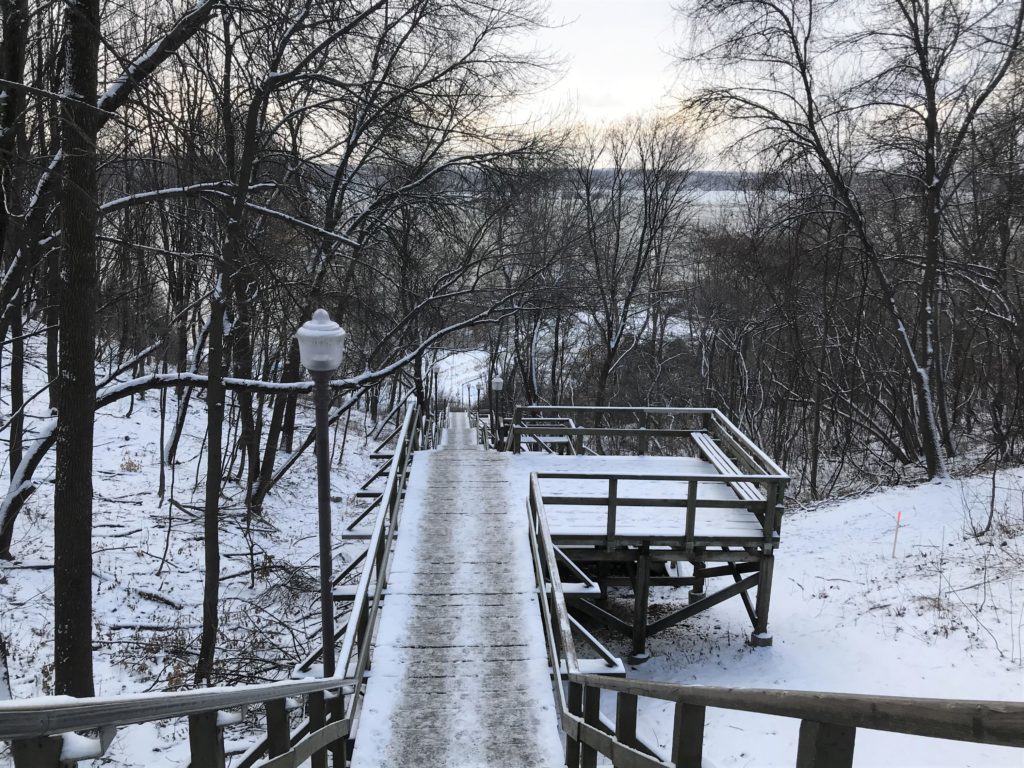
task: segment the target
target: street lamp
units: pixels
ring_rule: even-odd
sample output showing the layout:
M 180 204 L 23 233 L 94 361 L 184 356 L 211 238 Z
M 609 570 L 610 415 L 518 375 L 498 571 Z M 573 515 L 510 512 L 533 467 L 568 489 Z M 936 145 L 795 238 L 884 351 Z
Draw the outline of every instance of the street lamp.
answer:
M 498 447 L 498 417 L 496 411 L 496 404 L 500 399 L 502 390 L 504 386 L 504 382 L 500 374 L 496 374 L 492 380 L 491 410 L 492 420 L 492 432 L 494 435 L 495 446 Z
M 328 434 L 329 384 L 331 375 L 340 367 L 343 359 L 346 333 L 337 323 L 331 320 L 326 309 L 316 309 L 311 320 L 303 324 L 296 333 L 302 365 L 308 370 L 314 382 L 315 424 L 315 449 L 317 464 L 319 545 L 323 658 L 323 677 L 333 677 L 335 673 L 334 624 L 334 611 L 332 585 L 331 522 Z

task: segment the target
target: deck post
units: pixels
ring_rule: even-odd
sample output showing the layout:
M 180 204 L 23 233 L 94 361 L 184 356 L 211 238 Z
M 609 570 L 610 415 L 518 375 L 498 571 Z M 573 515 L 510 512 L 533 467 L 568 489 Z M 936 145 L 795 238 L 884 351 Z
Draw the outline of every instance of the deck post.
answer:
M 618 482 L 617 478 L 612 477 L 608 479 L 608 501 L 606 527 L 606 549 L 610 551 L 613 547 L 612 542 L 616 534 L 618 495 Z
M 706 562 L 701 559 L 697 559 L 704 551 L 705 547 L 697 547 L 694 552 L 693 569 L 694 582 L 688 594 L 688 602 L 692 604 L 706 597 L 704 570 L 706 566 Z
M 647 660 L 646 645 L 650 581 L 650 545 L 646 543 L 639 548 L 636 566 L 634 591 L 635 595 L 633 618 L 633 638 L 632 659 L 636 661 Z
M 768 619 L 774 567 L 774 539 L 775 529 L 774 522 L 778 485 L 770 482 L 766 489 L 766 496 L 764 522 L 764 540 L 759 568 L 754 628 L 748 642 L 751 647 L 766 647 L 772 645 L 773 640 L 768 630 Z
M 759 565 L 757 592 L 755 608 L 755 622 L 754 629 L 747 643 L 753 647 L 766 647 L 772 645 L 773 639 L 767 628 L 770 599 L 773 575 L 774 557 L 769 544 L 768 550 L 763 555 Z

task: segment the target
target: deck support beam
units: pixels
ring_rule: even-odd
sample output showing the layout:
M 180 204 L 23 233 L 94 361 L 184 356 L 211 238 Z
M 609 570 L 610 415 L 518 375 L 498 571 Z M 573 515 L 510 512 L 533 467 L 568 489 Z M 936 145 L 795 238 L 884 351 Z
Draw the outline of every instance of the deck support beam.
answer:
M 648 615 L 650 584 L 650 561 L 649 557 L 650 549 L 649 545 L 643 545 L 639 550 L 636 563 L 634 595 L 633 629 L 632 634 L 632 659 L 637 660 L 645 660 L 648 656 L 646 649 L 646 640 L 648 632 Z

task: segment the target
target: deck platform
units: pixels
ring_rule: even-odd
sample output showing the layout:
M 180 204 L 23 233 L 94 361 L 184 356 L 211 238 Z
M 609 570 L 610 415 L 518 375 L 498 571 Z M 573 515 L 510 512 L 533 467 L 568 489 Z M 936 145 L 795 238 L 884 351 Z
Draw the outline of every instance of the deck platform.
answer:
M 372 665 L 355 741 L 353 768 L 481 768 L 558 766 L 564 761 L 526 524 L 525 485 L 515 485 L 505 470 L 512 456 L 484 450 L 462 413 L 454 413 L 445 443 L 438 450 L 418 452 L 409 478 Z

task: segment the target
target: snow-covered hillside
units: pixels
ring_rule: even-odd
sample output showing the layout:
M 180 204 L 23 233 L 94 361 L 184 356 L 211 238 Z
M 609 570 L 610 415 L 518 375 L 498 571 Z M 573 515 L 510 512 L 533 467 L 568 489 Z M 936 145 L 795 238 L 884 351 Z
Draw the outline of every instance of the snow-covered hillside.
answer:
M 206 407 L 203 400 L 193 397 L 173 478 L 168 470 L 165 499 L 159 499 L 160 416 L 158 395 L 153 393 L 130 408 L 127 399 L 97 414 L 94 486 L 94 653 L 97 696 L 191 687 L 201 627 L 203 567 L 202 526 Z M 306 452 L 268 498 L 262 519 L 254 520 L 247 542 L 242 483 L 226 483 L 221 530 L 221 636 L 217 652 L 222 681 L 281 679 L 313 646 L 320 628 L 317 586 L 318 561 L 315 462 L 312 450 Z M 16 561 L 0 561 L 0 633 L 7 641 L 13 697 L 22 698 L 52 693 L 53 659 L 52 531 L 53 453 L 34 475 L 39 487 L 18 519 L 12 549 Z M 378 464 L 367 460 L 370 425 L 361 411 L 351 416 L 346 440 L 344 418 L 333 431 L 332 493 L 336 532 L 357 506 L 352 494 Z M 172 764 L 187 763 L 186 725 L 180 721 L 122 728 L 105 759 L 118 766 L 151 766 L 157 751 Z M 296 445 L 312 426 L 312 404 L 302 397 L 299 406 Z M 47 417 L 44 397 L 29 405 L 28 431 Z M 345 563 L 359 544 L 338 540 L 335 563 Z M 42 383 L 44 371 L 32 370 L 26 388 L 31 394 Z M 170 431 L 175 415 L 175 397 L 169 392 L 166 423 Z M 0 743 L 0 768 L 10 764 L 6 745 Z M 3 411 L 8 411 L 7 374 L 4 370 Z
M 991 476 L 893 489 L 839 503 L 828 503 L 787 512 L 775 573 L 770 625 L 775 646 L 753 650 L 743 643 L 750 626 L 739 602 L 729 601 L 648 641 L 653 658 L 629 673 L 639 678 L 697 684 L 973 699 L 1024 700 L 1024 470 L 1011 470 L 997 474 L 995 516 L 991 532 L 976 539 L 972 534 L 985 526 L 989 512 Z M 705 756 L 714 766 L 792 766 L 795 759 L 799 722 L 783 718 L 708 709 Z M 855 764 L 865 766 L 1021 766 L 1020 750 L 858 730 Z M 673 713 L 670 705 L 643 701 L 640 733 L 665 745 L 670 743 Z M 686 590 L 663 590 L 651 599 L 686 602 Z M 894 532 L 898 512 L 902 521 L 893 557 Z

